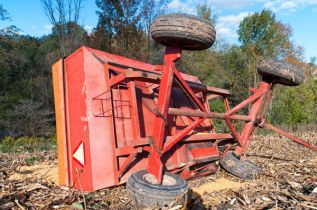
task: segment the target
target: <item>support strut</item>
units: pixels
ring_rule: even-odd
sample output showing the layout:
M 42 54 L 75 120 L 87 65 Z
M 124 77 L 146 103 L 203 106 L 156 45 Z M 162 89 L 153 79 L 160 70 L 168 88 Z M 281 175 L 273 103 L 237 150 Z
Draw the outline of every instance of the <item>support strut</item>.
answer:
M 160 152 L 157 150 L 162 150 L 164 145 L 164 141 L 166 136 L 167 117 L 173 81 L 174 77 L 175 63 L 181 56 L 181 51 L 180 49 L 168 47 L 166 49 L 164 61 L 164 67 L 160 83 L 160 88 L 158 98 L 158 105 L 157 110 L 160 115 L 156 115 L 154 122 L 153 140 L 152 144 L 154 149 L 150 152 L 148 163 L 148 172 L 152 173 L 157 179 L 157 183 L 161 184 L 163 176 L 163 165 Z
M 317 146 L 311 144 L 306 141 L 305 141 L 294 136 L 278 128 L 267 122 L 266 121 L 263 125 L 264 128 L 274 131 L 294 141 L 304 146 L 314 150 L 317 151 Z

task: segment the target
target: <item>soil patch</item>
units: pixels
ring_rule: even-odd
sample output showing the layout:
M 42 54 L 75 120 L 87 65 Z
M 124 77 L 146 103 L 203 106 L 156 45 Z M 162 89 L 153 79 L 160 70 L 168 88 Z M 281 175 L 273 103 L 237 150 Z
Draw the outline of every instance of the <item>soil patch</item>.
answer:
M 18 180 L 33 179 L 38 180 L 55 183 L 56 185 L 58 182 L 58 169 L 56 165 L 40 164 L 36 165 L 28 166 L 23 166 L 19 167 L 16 169 L 16 173 L 14 173 L 10 175 L 9 180 Z
M 239 189 L 244 186 L 246 185 L 246 183 L 234 181 L 224 178 L 220 178 L 213 181 L 211 181 L 201 185 L 199 187 L 193 188 L 193 191 L 201 195 L 202 195 L 205 193 L 211 193 L 217 191 L 223 190 L 227 190 L 231 189 L 232 190 Z

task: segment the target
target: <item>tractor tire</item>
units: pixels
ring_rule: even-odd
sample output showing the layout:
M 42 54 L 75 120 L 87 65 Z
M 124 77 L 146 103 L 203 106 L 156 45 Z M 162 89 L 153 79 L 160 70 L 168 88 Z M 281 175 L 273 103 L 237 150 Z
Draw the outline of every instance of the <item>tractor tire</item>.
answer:
M 162 185 L 153 184 L 154 176 L 150 174 L 145 170 L 141 170 L 132 174 L 129 178 L 127 182 L 126 188 L 130 196 L 138 206 L 151 208 L 156 207 L 166 207 L 177 198 L 185 193 L 189 187 L 187 181 L 181 177 L 177 175 L 171 173 L 165 172 Z
M 264 80 L 266 80 L 270 82 L 277 83 L 288 86 L 297 86 L 303 83 L 304 81 L 304 71 L 298 67 L 286 62 L 273 60 L 274 59 L 266 59 L 261 61 L 258 65 L 257 69 L 258 73 L 262 76 Z
M 162 45 L 167 46 L 178 48 L 185 50 L 195 51 L 204 50 L 210 48 L 213 44 L 215 42 L 216 34 L 215 28 L 212 23 L 206 20 L 199 18 L 195 16 L 184 14 L 168 14 L 161 16 L 157 17 L 151 24 L 150 28 L 150 32 L 153 39 L 154 40 Z
M 245 180 L 251 180 L 257 178 L 258 176 L 262 171 L 260 167 L 249 161 L 243 161 L 241 160 L 231 152 L 228 152 L 227 154 L 223 156 L 220 160 L 220 165 L 228 172 L 233 175 Z

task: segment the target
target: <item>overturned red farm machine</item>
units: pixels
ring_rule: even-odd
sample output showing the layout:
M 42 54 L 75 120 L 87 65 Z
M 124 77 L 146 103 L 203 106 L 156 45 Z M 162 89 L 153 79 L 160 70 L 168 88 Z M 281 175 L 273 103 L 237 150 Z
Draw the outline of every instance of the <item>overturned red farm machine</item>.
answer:
M 175 64 L 181 57 L 182 50 L 205 50 L 215 42 L 215 30 L 211 23 L 189 15 L 171 14 L 158 17 L 151 25 L 151 34 L 154 40 L 166 46 L 163 65 L 153 65 L 85 47 L 79 49 L 71 55 L 57 62 L 53 67 L 54 90 L 58 146 L 59 178 L 60 184 L 71 186 L 84 191 L 91 191 L 127 183 L 127 189 L 136 202 L 150 206 L 167 204 L 188 189 L 187 179 L 217 172 L 217 162 L 229 172 L 243 179 L 253 179 L 262 169 L 248 161 L 244 161 L 240 157 L 245 154 L 250 142 L 250 137 L 256 128 L 268 128 L 316 151 L 317 147 L 293 136 L 269 124 L 265 119 L 268 104 L 275 84 L 294 86 L 302 83 L 304 79 L 303 71 L 287 63 L 267 59 L 259 63 L 257 71 L 263 77 L 258 87 L 250 88 L 251 96 L 234 107 L 230 107 L 229 100 L 231 93 L 227 90 L 202 84 L 196 76 L 180 73 Z M 217 133 L 213 122 L 216 118 L 224 121 L 230 131 L 229 133 Z M 223 101 L 224 113 L 213 112 L 210 102 L 215 99 Z M 240 109 L 251 106 L 248 115 L 239 114 Z M 236 129 L 235 121 L 244 121 L 243 129 Z

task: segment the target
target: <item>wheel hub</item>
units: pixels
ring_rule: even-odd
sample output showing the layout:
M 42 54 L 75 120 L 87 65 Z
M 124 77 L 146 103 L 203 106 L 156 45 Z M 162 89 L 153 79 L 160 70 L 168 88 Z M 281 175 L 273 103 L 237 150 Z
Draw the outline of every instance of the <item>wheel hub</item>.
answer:
M 166 175 L 164 175 L 163 178 L 162 185 L 169 186 L 176 185 L 176 181 L 173 177 Z M 152 174 L 148 173 L 143 176 L 143 179 L 152 184 L 156 184 L 158 183 L 156 178 Z

